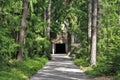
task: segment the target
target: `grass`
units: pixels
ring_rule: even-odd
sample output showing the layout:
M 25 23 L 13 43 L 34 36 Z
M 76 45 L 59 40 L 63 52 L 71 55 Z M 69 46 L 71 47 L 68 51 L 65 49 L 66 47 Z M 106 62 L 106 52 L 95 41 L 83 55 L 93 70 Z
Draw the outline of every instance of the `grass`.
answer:
M 43 68 L 43 67 L 48 60 L 47 59 L 43 57 L 39 58 L 40 57 L 36 57 L 33 59 L 27 59 L 20 62 L 18 62 L 15 60 L 10 60 L 8 64 L 4 64 L 0 65 L 0 80 L 26 80 L 31 76 L 36 73 L 36 71 L 42 68 Z

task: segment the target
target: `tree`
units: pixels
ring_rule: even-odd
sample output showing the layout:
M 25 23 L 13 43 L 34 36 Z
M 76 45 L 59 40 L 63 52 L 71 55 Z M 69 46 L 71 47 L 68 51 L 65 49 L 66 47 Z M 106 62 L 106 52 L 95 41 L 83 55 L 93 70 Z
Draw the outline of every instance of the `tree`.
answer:
M 118 4 L 119 10 L 118 9 L 119 19 L 119 26 L 120 24 L 120 0 L 118 0 Z
M 46 23 L 47 17 L 46 9 L 45 7 L 43 12 L 44 16 L 44 23 Z
M 21 60 L 23 56 L 24 50 L 24 42 L 25 32 L 27 25 L 27 20 L 26 20 L 28 13 L 28 4 L 29 4 L 28 0 L 23 0 L 23 14 L 21 22 L 21 28 L 20 32 L 19 43 L 21 44 L 21 48 L 19 50 L 17 57 L 18 60 Z
M 91 64 L 92 65 L 96 65 L 96 53 L 97 45 L 96 47 L 97 41 L 97 13 L 98 9 L 97 11 L 98 7 L 97 9 L 98 5 L 98 0 L 93 0 L 93 15 L 91 16 L 93 16 L 92 29 L 92 37 L 91 41 L 92 39 L 91 52 L 91 62 L 90 60 Z
M 88 0 L 88 41 L 90 44 L 91 40 L 91 32 L 92 20 L 92 0 Z
M 91 36 L 92 30 L 91 31 L 92 27 L 91 29 L 92 25 L 92 0 L 88 0 L 88 43 L 89 47 L 88 51 L 90 54 L 91 44 L 91 38 L 92 40 Z
M 49 0 L 48 3 L 48 23 L 47 34 L 50 39 L 50 30 L 51 18 L 51 0 Z

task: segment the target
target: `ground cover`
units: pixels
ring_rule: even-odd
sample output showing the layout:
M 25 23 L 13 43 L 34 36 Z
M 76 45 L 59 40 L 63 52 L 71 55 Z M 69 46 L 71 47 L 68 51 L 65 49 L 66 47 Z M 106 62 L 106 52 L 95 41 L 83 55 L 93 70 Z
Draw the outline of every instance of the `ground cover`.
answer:
M 42 69 L 40 68 L 44 68 L 43 67 L 48 60 L 46 59 L 48 58 L 42 57 L 35 57 L 32 59 L 26 59 L 22 61 L 19 61 L 19 62 L 15 60 L 10 60 L 9 63 L 5 64 L 1 64 L 0 67 L 0 80 L 26 80 L 31 76 L 37 72 L 37 70 Z

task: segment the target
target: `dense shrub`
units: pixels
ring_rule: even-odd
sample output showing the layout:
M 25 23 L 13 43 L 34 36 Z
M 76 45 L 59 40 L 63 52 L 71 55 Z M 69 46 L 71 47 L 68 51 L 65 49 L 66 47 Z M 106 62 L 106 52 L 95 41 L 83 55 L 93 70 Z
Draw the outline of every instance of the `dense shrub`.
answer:
M 0 80 L 27 80 L 31 75 L 35 74 L 37 70 L 42 68 L 45 64 L 47 62 L 47 58 L 41 57 L 42 58 L 36 57 L 32 58 L 34 59 L 27 59 L 19 62 L 15 60 L 13 60 L 9 61 L 9 64 L 6 64 L 0 65 L 1 66 L 0 71 Z
M 87 60 L 80 58 L 82 59 L 74 59 L 74 64 L 78 66 L 82 66 L 85 67 L 89 66 L 89 62 Z

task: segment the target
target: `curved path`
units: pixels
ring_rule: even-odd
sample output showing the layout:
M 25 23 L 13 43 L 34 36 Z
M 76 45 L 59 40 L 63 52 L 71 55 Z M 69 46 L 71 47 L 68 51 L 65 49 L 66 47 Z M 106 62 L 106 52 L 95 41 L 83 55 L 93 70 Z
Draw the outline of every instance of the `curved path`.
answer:
M 74 65 L 74 64 L 69 57 L 68 57 L 64 54 L 57 54 L 53 55 L 53 56 L 52 60 L 48 62 L 44 68 L 38 71 L 36 75 L 32 76 L 29 80 L 89 80 L 91 79 L 88 79 L 84 72 L 83 71 L 79 69 L 80 68 Z

